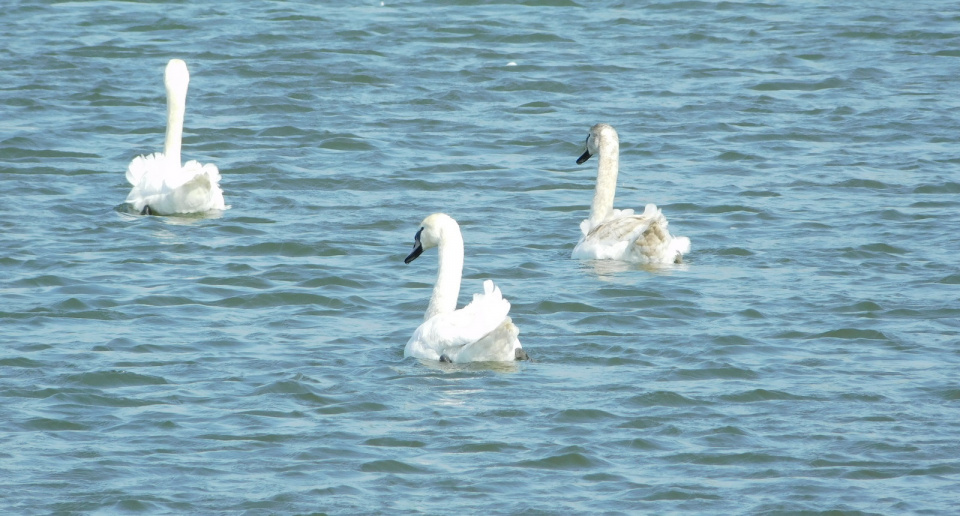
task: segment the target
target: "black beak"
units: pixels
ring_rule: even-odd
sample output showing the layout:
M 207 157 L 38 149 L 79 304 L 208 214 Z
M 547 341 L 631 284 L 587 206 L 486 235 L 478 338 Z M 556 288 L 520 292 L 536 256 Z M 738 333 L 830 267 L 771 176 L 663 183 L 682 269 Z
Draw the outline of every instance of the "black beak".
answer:
M 591 155 L 588 150 L 587 150 L 578 158 L 576 162 L 578 165 L 583 163 L 587 161 L 591 156 Z
M 423 227 L 415 234 L 415 240 L 414 247 L 411 253 L 404 259 L 404 263 L 408 264 L 414 260 L 422 254 L 423 248 L 420 239 L 421 232 L 423 231 Z

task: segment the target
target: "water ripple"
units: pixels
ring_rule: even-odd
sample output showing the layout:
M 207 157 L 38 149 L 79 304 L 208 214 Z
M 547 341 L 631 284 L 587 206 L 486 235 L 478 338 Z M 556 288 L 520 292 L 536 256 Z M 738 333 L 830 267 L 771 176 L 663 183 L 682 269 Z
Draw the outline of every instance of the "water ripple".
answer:
M 579 3 L 571 0 L 390 2 L 332 6 L 303 3 L 183 5 L 14 2 L 4 13 L 0 178 L 7 193 L 0 215 L 0 398 L 4 508 L 10 513 L 544 513 L 549 514 L 950 513 L 956 503 L 958 415 L 957 192 L 956 17 L 934 2 L 847 4 L 679 1 Z M 467 247 L 461 305 L 489 278 L 502 288 L 532 360 L 517 364 L 437 364 L 403 358 L 403 345 L 421 321 L 437 270 L 434 250 L 404 266 L 418 222 L 436 210 L 460 219 Z M 616 126 L 622 139 L 617 207 L 656 203 L 694 247 L 682 266 L 653 267 L 569 259 L 592 198 L 596 161 L 576 166 L 589 125 L 603 121 Z M 165 112 L 162 69 L 171 56 L 186 59 L 191 72 L 183 146 L 183 157 L 218 164 L 231 210 L 206 216 L 143 217 L 127 208 L 124 171 L 133 156 L 163 148 Z

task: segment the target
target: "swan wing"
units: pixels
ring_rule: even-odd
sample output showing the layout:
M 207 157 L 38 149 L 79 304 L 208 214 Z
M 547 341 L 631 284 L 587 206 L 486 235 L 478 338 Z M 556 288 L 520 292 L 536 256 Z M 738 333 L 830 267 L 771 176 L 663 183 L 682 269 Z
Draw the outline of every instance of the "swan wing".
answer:
M 452 362 L 460 363 L 465 362 L 496 361 L 512 361 L 518 358 L 517 350 L 522 348 L 518 338 L 519 330 L 513 323 L 511 318 L 507 315 L 496 328 L 477 341 L 466 345 L 448 356 Z
M 181 166 L 168 160 L 161 152 L 135 158 L 128 167 L 126 177 L 133 186 L 126 200 L 137 211 L 141 211 L 147 204 L 155 214 L 197 213 L 218 209 L 226 209 L 219 184 L 220 176 L 218 168 L 212 164 L 201 165 L 198 161 L 192 160 Z
M 217 209 L 221 210 L 225 209 L 222 191 L 219 186 L 220 175 L 216 166 L 212 164 L 201 165 L 198 161 L 191 160 L 182 167 L 179 177 L 167 183 L 169 194 L 169 204 L 168 209 L 173 213 L 199 213 Z
M 516 329 L 507 316 L 511 304 L 502 297 L 500 289 L 494 285 L 492 281 L 488 280 L 484 282 L 484 293 L 474 295 L 472 302 L 460 309 L 450 312 L 438 314 L 421 324 L 406 345 L 405 355 L 438 361 L 443 354 L 452 361 L 459 362 L 482 360 L 501 360 L 502 353 L 491 351 L 495 344 L 505 347 L 502 343 L 502 338 L 497 339 L 492 335 L 502 326 L 501 335 L 510 335 L 510 327 Z M 513 347 L 510 347 L 510 356 L 512 361 Z M 516 341 L 516 333 L 512 336 Z
M 138 156 L 132 160 L 127 169 L 126 174 L 126 178 L 132 187 L 142 187 L 145 180 L 149 178 L 162 180 L 164 170 L 168 168 L 165 156 L 161 153 L 153 153 L 151 154 Z
M 648 204 L 642 214 L 636 216 L 632 210 L 615 211 L 611 217 L 587 231 L 575 248 L 573 254 L 574 258 L 591 259 L 615 259 L 648 263 L 673 263 L 679 260 L 681 255 L 689 252 L 690 244 L 688 237 L 672 237 L 667 229 L 668 221 L 654 204 Z

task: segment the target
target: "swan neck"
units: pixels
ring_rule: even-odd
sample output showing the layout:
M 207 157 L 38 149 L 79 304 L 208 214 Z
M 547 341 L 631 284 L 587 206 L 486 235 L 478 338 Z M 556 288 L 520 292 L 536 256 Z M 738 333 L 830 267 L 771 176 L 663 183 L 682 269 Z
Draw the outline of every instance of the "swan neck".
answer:
M 598 158 L 598 173 L 595 191 L 591 209 L 590 219 L 591 227 L 595 227 L 606 219 L 612 213 L 616 187 L 619 164 L 619 144 L 615 141 L 605 141 L 601 146 Z
M 186 86 L 179 90 L 168 86 L 167 91 L 167 127 L 166 131 L 164 153 L 165 157 L 179 165 L 181 164 L 181 150 L 186 98 Z
M 458 227 L 447 227 L 442 232 L 438 247 L 438 274 L 429 305 L 425 314 L 424 320 L 428 320 L 437 314 L 453 312 L 456 308 L 460 288 L 464 258 L 463 240 Z

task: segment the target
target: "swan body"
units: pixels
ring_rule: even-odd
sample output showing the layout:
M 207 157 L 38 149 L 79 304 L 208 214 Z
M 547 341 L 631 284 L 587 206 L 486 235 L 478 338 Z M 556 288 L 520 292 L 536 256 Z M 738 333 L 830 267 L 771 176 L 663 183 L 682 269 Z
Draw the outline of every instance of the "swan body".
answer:
M 194 160 L 181 165 L 181 149 L 186 97 L 189 80 L 189 75 L 185 62 L 179 59 L 173 59 L 168 62 L 165 72 L 165 84 L 167 95 L 167 125 L 164 152 L 135 157 L 128 167 L 126 177 L 132 188 L 125 202 L 139 213 L 165 215 L 195 213 L 227 209 L 219 183 L 221 176 L 215 164 L 201 164 Z
M 582 235 L 572 254 L 573 259 L 606 259 L 648 264 L 660 264 L 681 263 L 683 255 L 690 252 L 690 241 L 688 237 L 672 236 L 669 232 L 667 219 L 655 204 L 647 204 L 643 213 L 638 215 L 632 209 L 618 210 L 613 208 L 619 164 L 619 141 L 617 133 L 611 125 L 601 123 L 592 126 L 586 141 L 586 150 L 576 162 L 580 165 L 594 155 L 598 155 L 598 176 L 589 218 L 582 221 L 580 227 Z
M 424 219 L 415 237 L 414 249 L 404 261 L 409 264 L 425 250 L 438 246 L 439 262 L 437 280 L 422 324 L 417 328 L 405 347 L 404 355 L 423 359 L 448 362 L 511 361 L 528 358 L 518 339 L 519 331 L 508 315 L 510 304 L 491 280 L 483 281 L 483 294 L 474 294 L 472 302 L 460 309 L 456 309 L 462 275 L 464 253 L 462 237 L 458 223 L 446 214 L 436 213 Z

